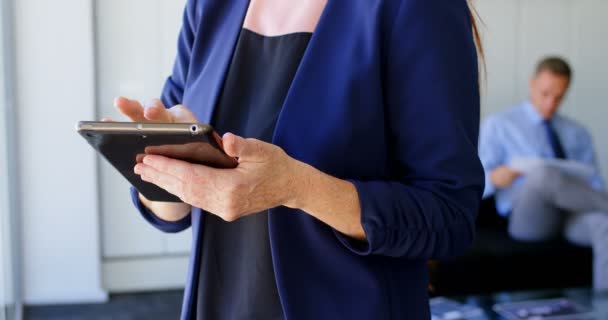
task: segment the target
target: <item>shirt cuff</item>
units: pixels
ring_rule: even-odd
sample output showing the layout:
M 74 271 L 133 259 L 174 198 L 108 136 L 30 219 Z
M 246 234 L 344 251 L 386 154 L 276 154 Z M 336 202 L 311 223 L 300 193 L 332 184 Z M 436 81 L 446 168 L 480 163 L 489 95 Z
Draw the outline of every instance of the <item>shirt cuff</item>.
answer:
M 496 188 L 493 184 L 490 179 L 490 172 L 485 172 L 485 185 L 483 194 L 482 198 L 485 199 L 489 198 L 491 196 L 496 192 Z

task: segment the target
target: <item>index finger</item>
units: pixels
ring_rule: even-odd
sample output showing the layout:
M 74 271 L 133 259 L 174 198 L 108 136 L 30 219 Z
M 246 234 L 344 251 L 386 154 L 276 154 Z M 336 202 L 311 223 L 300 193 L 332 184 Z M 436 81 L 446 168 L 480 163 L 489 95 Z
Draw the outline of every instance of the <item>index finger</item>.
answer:
M 166 109 L 161 100 L 157 99 L 153 99 L 145 103 L 143 114 L 145 118 L 149 121 L 168 122 L 174 122 L 169 111 Z
M 130 99 L 123 97 L 117 97 L 114 101 L 115 107 L 124 115 L 130 119 L 135 122 L 145 122 L 147 121 L 144 115 L 144 109 L 142 105 L 138 101 Z

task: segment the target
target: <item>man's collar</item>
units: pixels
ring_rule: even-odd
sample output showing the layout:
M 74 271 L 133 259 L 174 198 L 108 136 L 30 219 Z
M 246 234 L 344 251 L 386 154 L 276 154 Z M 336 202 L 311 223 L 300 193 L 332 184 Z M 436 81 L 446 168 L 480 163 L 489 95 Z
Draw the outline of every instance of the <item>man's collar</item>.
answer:
M 538 124 L 542 123 L 544 120 L 535 107 L 530 101 L 526 101 L 524 104 L 523 108 L 528 119 L 532 121 L 533 123 Z

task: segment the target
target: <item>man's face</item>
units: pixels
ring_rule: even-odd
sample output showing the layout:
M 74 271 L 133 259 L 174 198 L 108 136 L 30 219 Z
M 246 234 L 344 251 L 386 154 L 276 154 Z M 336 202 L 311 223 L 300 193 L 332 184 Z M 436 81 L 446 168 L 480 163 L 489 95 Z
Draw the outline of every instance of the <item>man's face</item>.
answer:
M 551 118 L 558 109 L 569 86 L 569 80 L 566 76 L 558 75 L 548 70 L 543 70 L 530 80 L 530 85 L 529 83 L 531 101 L 543 119 L 547 120 Z

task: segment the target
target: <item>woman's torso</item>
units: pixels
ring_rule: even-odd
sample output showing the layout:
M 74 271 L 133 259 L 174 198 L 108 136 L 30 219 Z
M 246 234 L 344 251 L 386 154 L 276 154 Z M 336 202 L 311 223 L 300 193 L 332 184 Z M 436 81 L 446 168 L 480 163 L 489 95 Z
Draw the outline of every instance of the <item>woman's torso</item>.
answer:
M 293 4 L 283 1 L 252 1 L 250 5 L 231 60 L 212 119 L 211 124 L 220 134 L 231 132 L 241 136 L 271 142 L 276 122 L 288 90 L 308 43 L 324 1 L 310 1 Z M 206 216 L 203 232 L 201 264 L 197 294 L 196 319 L 254 319 L 275 320 L 284 319 L 276 284 L 269 239 L 267 210 L 244 217 L 236 221 L 228 223 L 213 215 Z
M 425 115 L 423 107 L 439 105 L 444 102 L 432 95 L 428 95 L 429 105 L 418 93 L 413 101 L 421 105 L 401 105 L 402 109 L 387 110 L 387 87 L 415 88 L 432 92 L 425 72 L 403 73 L 399 84 L 387 82 L 391 71 L 387 66 L 391 59 L 400 58 L 388 55 L 393 35 L 403 34 L 402 40 L 412 44 L 422 31 L 417 24 L 410 29 L 392 30 L 401 3 L 419 4 L 423 1 L 351 1 L 329 0 L 320 18 L 288 90 L 273 131 L 272 142 L 281 147 L 291 156 L 338 178 L 366 181 L 396 181 L 405 175 L 403 167 L 398 168 L 397 161 L 409 161 L 410 154 L 396 147 L 393 133 L 399 130 L 415 135 L 415 131 L 431 124 L 415 117 L 409 118 L 401 117 L 404 113 Z M 273 265 L 283 309 L 290 319 L 421 319 L 428 318 L 427 284 L 428 280 L 425 259 L 379 255 L 360 255 L 353 252 L 337 239 L 332 229 L 302 212 L 280 207 L 269 210 L 268 222 Z M 221 88 L 247 11 L 248 1 L 199 0 L 194 15 L 194 41 L 189 53 L 192 57 L 188 65 L 179 65 L 187 73 L 182 102 L 191 108 L 201 122 L 211 122 L 222 92 Z M 195 208 L 192 217 L 195 245 L 192 261 L 191 279 L 196 279 L 197 262 L 200 258 L 199 227 L 205 224 L 201 210 Z M 461 4 L 446 2 L 433 5 L 466 8 Z M 438 34 L 430 33 L 432 42 L 447 40 Z M 189 293 L 186 289 L 185 309 L 191 306 Z M 392 127 L 387 124 L 395 117 L 402 122 Z M 457 108 L 476 103 L 463 98 L 468 104 L 458 102 Z M 459 70 L 448 68 L 445 73 L 451 77 Z M 427 14 L 422 5 L 415 8 L 416 13 Z M 426 86 L 416 86 L 416 78 L 421 78 Z M 418 151 L 422 142 L 412 141 Z M 475 95 L 462 93 L 467 98 Z

